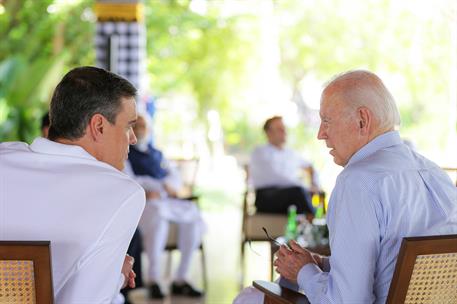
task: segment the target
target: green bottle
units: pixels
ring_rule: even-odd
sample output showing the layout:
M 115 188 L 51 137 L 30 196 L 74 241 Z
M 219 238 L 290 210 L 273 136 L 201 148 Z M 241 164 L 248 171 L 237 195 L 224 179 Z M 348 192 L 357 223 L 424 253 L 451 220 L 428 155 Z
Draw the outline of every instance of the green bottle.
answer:
M 324 217 L 324 209 L 322 203 L 317 207 L 317 208 L 315 212 L 315 213 L 314 217 L 318 219 L 320 219 Z
M 296 238 L 297 234 L 297 210 L 295 205 L 290 205 L 288 208 L 288 216 L 286 230 L 286 234 L 285 236 L 287 240 L 291 240 Z

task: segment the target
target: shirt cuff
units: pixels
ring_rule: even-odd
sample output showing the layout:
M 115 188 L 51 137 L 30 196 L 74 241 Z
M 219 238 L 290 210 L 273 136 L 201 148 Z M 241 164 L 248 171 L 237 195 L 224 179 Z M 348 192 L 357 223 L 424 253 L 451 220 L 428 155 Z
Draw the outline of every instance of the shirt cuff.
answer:
M 297 282 L 300 289 L 305 291 L 305 295 L 307 290 L 306 287 L 311 282 L 310 278 L 321 273 L 322 273 L 322 271 L 316 264 L 312 263 L 307 263 L 309 264 L 304 265 L 300 270 L 297 277 Z
M 280 286 L 293 290 L 298 292 L 299 290 L 299 286 L 296 284 L 289 281 L 283 277 L 281 276 L 277 282 Z

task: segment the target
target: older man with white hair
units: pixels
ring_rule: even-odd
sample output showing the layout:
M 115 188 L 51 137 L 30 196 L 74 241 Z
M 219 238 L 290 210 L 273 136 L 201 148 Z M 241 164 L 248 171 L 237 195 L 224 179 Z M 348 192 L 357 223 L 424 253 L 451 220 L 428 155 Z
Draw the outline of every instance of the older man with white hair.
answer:
M 335 163 L 345 168 L 338 177 L 330 199 L 327 219 L 330 237 L 331 257 L 320 256 L 300 247 L 297 243 L 291 242 L 291 250 L 282 245 L 275 263 L 276 269 L 287 282 L 304 291 L 311 303 L 385 303 L 402 239 L 407 236 L 414 236 L 457 233 L 457 190 L 447 175 L 435 164 L 404 145 L 395 127 L 400 121 L 394 99 L 379 77 L 369 71 L 351 71 L 337 77 L 328 84 L 322 93 L 320 115 L 322 119 L 317 138 L 325 141 Z M 242 295 L 235 302 L 242 303 Z

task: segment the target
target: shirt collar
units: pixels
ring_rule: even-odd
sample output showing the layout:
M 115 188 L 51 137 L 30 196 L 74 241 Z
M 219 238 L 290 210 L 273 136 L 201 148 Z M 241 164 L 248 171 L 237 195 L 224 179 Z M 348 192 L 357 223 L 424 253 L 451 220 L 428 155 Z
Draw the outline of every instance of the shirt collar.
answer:
M 378 136 L 371 141 L 356 152 L 350 159 L 347 165 L 351 164 L 366 158 L 377 151 L 388 147 L 400 144 L 403 142 L 400 136 L 398 131 L 390 131 L 385 133 Z
M 281 148 L 278 147 L 270 143 L 267 143 L 266 146 L 270 149 L 277 151 L 283 151 L 285 150 L 285 146 L 284 146 Z
M 76 145 L 63 144 L 56 142 L 52 141 L 42 137 L 39 137 L 34 140 L 30 146 L 30 149 L 35 152 L 39 153 L 55 155 L 62 155 L 88 159 L 95 160 L 97 159 L 90 154 L 84 149 L 80 146 Z

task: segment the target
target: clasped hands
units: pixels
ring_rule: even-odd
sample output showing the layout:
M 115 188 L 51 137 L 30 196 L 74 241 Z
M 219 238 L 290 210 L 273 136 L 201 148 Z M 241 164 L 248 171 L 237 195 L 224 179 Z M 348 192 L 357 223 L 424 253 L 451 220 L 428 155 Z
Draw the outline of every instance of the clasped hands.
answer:
M 134 263 L 134 258 L 127 254 L 125 257 L 124 262 L 122 268 L 122 274 L 124 275 L 125 279 L 124 283 L 121 288 L 129 287 L 131 288 L 135 288 L 135 281 L 136 275 L 132 268 Z
M 178 193 L 177 190 L 166 183 L 164 183 L 163 186 L 163 190 L 165 190 L 167 196 L 171 198 L 176 198 L 178 197 Z M 161 192 L 159 191 L 155 191 L 149 190 L 151 191 L 145 191 L 147 200 L 156 200 L 162 198 Z
M 294 283 L 297 283 L 298 274 L 301 268 L 306 264 L 313 263 L 317 265 L 322 269 L 322 263 L 321 256 L 301 247 L 298 243 L 292 240 L 289 244 L 290 248 L 284 245 L 280 246 L 279 250 L 276 252 L 277 257 L 273 264 L 276 270 L 281 276 Z

